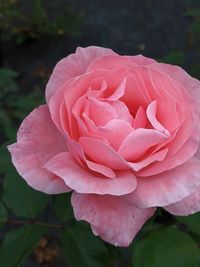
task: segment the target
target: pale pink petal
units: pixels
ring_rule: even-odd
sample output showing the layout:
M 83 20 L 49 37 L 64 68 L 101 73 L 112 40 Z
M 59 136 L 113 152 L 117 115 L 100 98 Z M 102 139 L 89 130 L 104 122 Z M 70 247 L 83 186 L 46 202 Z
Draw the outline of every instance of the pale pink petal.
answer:
M 199 130 L 199 123 L 197 119 L 197 123 L 194 123 L 194 128 L 189 139 L 185 142 L 179 150 L 172 156 L 166 157 L 166 159 L 165 160 L 160 162 L 156 162 L 153 164 L 144 169 L 139 172 L 139 175 L 143 177 L 149 176 L 161 173 L 168 170 L 172 169 L 182 164 L 192 157 L 193 156 L 194 156 L 197 151 L 199 144 L 200 137 Z M 185 136 L 184 132 L 182 136 L 180 134 L 180 136 L 184 141 Z M 189 127 L 190 123 L 186 123 L 184 127 Z M 180 143 L 179 144 L 175 144 L 176 149 Z M 169 146 L 169 154 L 170 152 L 170 144 Z M 172 152 L 173 150 L 173 144 L 172 146 Z
M 170 136 L 170 134 L 167 129 L 163 127 L 163 126 L 158 120 L 156 116 L 157 106 L 157 101 L 155 100 L 153 101 L 148 105 L 146 113 L 149 120 L 149 121 L 155 130 L 157 130 L 169 136 Z
M 88 72 L 97 69 L 104 69 L 109 71 L 109 70 L 123 69 L 137 66 L 137 64 L 132 61 L 134 60 L 130 60 L 129 57 L 123 56 L 116 54 L 109 54 L 111 55 L 106 55 L 93 61 L 89 66 L 87 69 Z
M 138 109 L 141 105 L 145 110 L 151 99 L 148 93 L 147 87 L 143 80 L 143 79 L 138 70 L 138 68 L 135 68 L 130 71 L 126 78 L 126 88 L 124 94 L 120 99 L 120 100 L 126 104 L 131 114 L 136 114 Z
M 69 119 L 69 124 L 71 128 L 70 136 L 75 139 L 77 139 L 77 135 L 76 120 L 73 115 L 72 112 L 74 106 L 79 99 L 87 93 L 90 87 L 90 83 L 93 78 L 101 77 L 104 75 L 105 71 L 101 70 L 97 70 L 92 73 L 87 73 L 81 76 L 76 79 L 71 83 L 69 85 L 64 92 L 64 99 Z M 51 108 L 50 106 L 50 111 L 52 112 Z
M 133 161 L 137 160 L 138 158 L 142 156 L 152 147 L 168 139 L 168 138 L 169 137 L 162 133 L 155 130 L 149 129 L 138 128 L 127 136 L 122 143 L 119 149 L 119 151 L 120 155 L 124 157 L 126 160 Z
M 116 150 L 118 150 L 123 140 L 134 130 L 129 123 L 124 120 L 119 119 L 115 119 L 110 121 L 103 127 L 96 128 L 96 131 L 94 131 L 102 137 L 106 139 L 112 147 Z
M 66 186 L 62 179 L 61 179 L 54 174 L 44 169 L 43 165 L 52 157 L 58 153 L 63 151 L 67 151 L 67 147 L 62 135 L 58 131 L 52 122 L 49 111 L 47 105 L 43 105 L 34 110 L 26 117 L 21 126 L 18 132 L 17 143 L 9 146 L 8 147 L 12 157 L 12 161 L 18 172 L 26 181 L 30 186 L 37 190 L 50 194 L 55 194 L 60 193 L 67 192 L 71 190 L 68 186 Z
M 116 175 L 117 177 L 113 179 L 107 178 L 104 176 L 100 176 L 86 168 L 84 168 L 77 163 L 69 152 L 59 154 L 52 158 L 46 163 L 45 167 L 52 172 L 62 178 L 67 185 L 74 190 L 79 193 L 91 193 L 104 195 L 105 194 L 117 195 L 117 196 L 126 194 L 132 192 L 136 187 L 136 178 L 131 171 L 125 171 L 117 172 Z
M 80 194 L 73 192 L 71 201 L 74 211 L 75 218 L 78 220 L 84 220 L 91 224 L 92 229 L 95 235 L 99 235 L 102 239 L 116 246 L 120 246 L 127 247 L 132 241 L 137 233 L 141 228 L 146 221 L 154 214 L 155 210 L 154 208 L 144 209 L 140 209 L 127 202 L 120 197 L 108 196 L 101 196 L 90 194 Z
M 172 78 L 177 81 L 181 83 L 183 87 L 187 90 L 188 93 L 192 98 L 194 102 L 195 108 L 198 115 L 200 118 L 200 107 L 199 103 L 200 95 L 200 81 L 192 77 L 180 67 L 178 66 L 160 63 L 150 65 L 152 66 L 150 67 L 159 71 L 167 74 Z
M 147 177 L 138 177 L 137 182 L 137 187 L 135 191 L 131 194 L 127 197 L 137 206 L 141 208 L 153 207 L 158 206 L 166 206 L 181 200 L 187 197 L 197 189 L 200 185 L 200 161 L 195 158 L 192 158 L 185 163 L 169 171 L 164 172 L 158 175 L 151 176 Z
M 104 176 L 111 178 L 116 178 L 116 173 L 110 168 L 101 164 L 93 162 L 87 159 L 85 159 L 85 161 L 89 169 L 93 171 L 97 172 L 103 175 Z
M 82 137 L 78 140 L 87 156 L 93 161 L 100 164 L 104 165 L 114 170 L 125 170 L 129 169 L 128 164 L 123 157 L 120 156 L 113 148 L 106 144 L 101 141 L 103 140 L 96 139 L 94 138 Z
M 63 124 L 64 120 L 67 123 L 68 127 L 68 134 L 75 139 L 77 139 L 77 132 L 76 121 L 72 114 L 73 107 L 80 98 L 87 92 L 90 85 L 91 80 L 95 77 L 101 77 L 105 73 L 104 72 L 100 70 L 93 73 L 94 74 L 88 73 L 83 75 L 78 77 L 78 78 L 68 81 L 62 86 L 59 89 L 55 94 L 49 101 L 49 107 L 52 119 L 55 124 L 62 133 L 63 131 Z M 64 119 L 65 114 L 66 118 Z M 64 114 L 61 113 L 63 112 Z
M 104 165 L 96 163 L 91 161 L 86 158 L 82 148 L 80 144 L 77 142 L 67 137 L 67 141 L 69 149 L 69 150 L 79 164 L 84 168 L 84 167 L 88 167 L 91 171 L 94 171 L 101 174 L 102 175 L 111 178 L 115 178 L 116 176 L 115 172 L 110 168 Z
M 137 55 L 135 56 L 125 56 L 125 58 L 129 59 L 129 60 L 138 65 L 144 66 L 147 65 L 152 64 L 157 62 L 153 59 L 146 57 L 142 55 Z
M 126 86 L 126 79 L 125 77 L 116 89 L 111 95 L 107 97 L 107 100 L 111 101 L 115 101 L 122 97 L 124 93 Z
M 199 120 L 196 114 L 192 114 L 189 113 L 185 114 L 185 119 L 178 129 L 177 128 L 177 132 L 172 141 L 168 146 L 170 150 L 169 152 L 169 156 L 173 156 L 174 155 L 181 149 L 188 139 L 190 139 L 193 134 L 194 136 L 194 133 L 193 132 L 197 133 L 195 135 L 199 135 L 200 137 L 200 133 Z
M 200 211 L 200 187 L 198 187 L 192 194 L 180 201 L 165 207 L 162 207 L 166 210 L 171 213 L 175 215 L 184 216 L 190 215 Z
M 58 89 L 66 83 L 70 79 L 81 75 L 85 72 L 87 68 L 91 63 L 92 62 L 98 58 L 108 54 L 115 54 L 111 49 L 103 48 L 95 46 L 91 46 L 84 48 L 80 48 L 82 47 L 77 48 L 76 53 L 72 54 L 58 62 L 53 71 L 46 88 L 46 97 L 47 101 L 56 93 Z
M 153 154 L 149 155 L 144 159 L 141 160 L 137 162 L 129 162 L 129 164 L 128 164 L 132 170 L 136 171 L 136 172 L 140 173 L 139 171 L 151 164 L 157 162 L 163 161 L 166 157 L 167 154 L 169 150 L 170 149 L 166 148 L 164 149 L 159 151 Z
M 85 96 L 85 95 L 78 99 L 75 105 L 73 106 L 72 111 L 73 114 L 76 120 L 76 124 L 78 131 L 77 129 L 77 134 L 79 137 L 84 136 L 98 138 L 103 140 L 108 143 L 105 139 L 106 138 L 101 137 L 99 133 L 97 132 L 97 128 L 94 123 L 88 116 L 88 102 Z M 63 120 L 66 120 L 67 116 L 67 114 L 65 115 L 64 113 L 60 115 L 63 117 Z
M 126 121 L 131 125 L 132 125 L 134 120 L 127 107 L 123 102 L 118 100 L 119 101 L 115 101 L 111 103 L 112 106 L 115 110 L 116 114 L 116 118 L 119 119 Z
M 89 110 L 89 116 L 92 121 L 98 126 L 102 126 L 106 124 L 111 120 L 116 118 L 116 113 L 114 108 L 109 104 L 104 101 L 101 101 L 97 99 L 93 98 L 89 98 L 88 101 L 89 101 L 88 106 Z
M 123 56 L 115 54 L 116 55 L 112 54 L 110 55 L 106 55 L 96 60 L 88 67 L 87 71 L 91 71 L 95 69 L 105 69 L 109 70 L 119 68 L 127 68 L 131 69 L 138 66 L 143 66 L 151 64 L 156 62 L 155 60 L 145 57 L 141 55 L 133 56 Z
M 148 76 L 149 81 L 146 80 L 150 86 L 150 84 L 152 85 L 151 90 L 151 95 L 153 99 L 157 99 L 157 104 L 156 111 L 158 120 L 164 127 L 166 129 L 170 132 L 174 131 L 177 127 L 179 124 L 179 119 L 177 111 L 177 101 L 179 104 L 179 106 L 184 106 L 184 99 L 182 93 L 178 89 L 180 88 L 177 88 L 176 84 L 172 83 L 168 76 L 154 70 L 149 69 L 148 72 L 149 78 Z M 143 69 L 143 71 L 144 77 L 148 78 Z
M 134 125 L 134 127 L 135 129 L 140 128 L 145 128 L 145 127 L 147 123 L 147 118 L 146 113 L 143 107 L 142 106 L 140 107 L 139 108 L 135 116 Z
M 69 132 L 70 127 L 69 120 L 69 119 L 66 107 L 63 99 L 65 90 L 71 81 L 67 84 L 67 83 L 56 92 L 54 96 L 50 99 L 48 104 L 51 116 L 52 119 L 57 128 L 63 133 L 63 122 L 68 125 L 67 127 Z M 61 121 L 62 119 L 61 117 L 60 119 L 60 114 L 65 116 L 65 120 Z

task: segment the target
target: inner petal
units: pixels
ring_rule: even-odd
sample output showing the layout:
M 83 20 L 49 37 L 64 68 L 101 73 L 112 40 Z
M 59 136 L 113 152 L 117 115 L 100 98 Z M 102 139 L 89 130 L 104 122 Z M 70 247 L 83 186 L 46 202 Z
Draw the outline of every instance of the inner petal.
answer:
M 149 129 L 139 129 L 141 128 L 137 129 L 133 132 L 128 135 L 124 140 L 121 145 L 118 152 L 122 156 L 127 160 L 131 161 L 135 161 L 136 160 L 145 154 L 149 149 L 158 144 L 167 140 L 168 136 L 155 130 Z
M 145 127 L 147 123 L 147 116 L 145 111 L 143 107 L 141 106 L 138 110 L 135 116 L 134 123 L 134 127 L 135 129 L 140 128 L 145 128 Z
M 151 102 L 147 108 L 147 116 L 149 120 L 149 121 L 155 130 L 157 130 L 167 135 L 170 135 L 167 129 L 165 129 L 161 123 L 160 123 L 156 117 L 157 105 L 157 101 L 155 100 Z
M 101 137 L 106 138 L 111 146 L 116 150 L 118 150 L 123 140 L 134 130 L 129 123 L 124 120 L 116 119 L 114 120 L 112 120 L 105 125 L 105 126 L 97 128 L 95 132 L 99 134 Z
M 116 119 L 116 113 L 114 108 L 109 104 L 104 101 L 99 101 L 99 100 L 92 97 L 88 99 L 88 106 L 89 116 L 92 121 L 98 126 L 100 125 L 102 126 L 109 122 L 110 120 L 115 119 Z
M 132 125 L 134 120 L 127 107 L 122 101 L 115 101 L 110 103 L 111 105 L 115 110 L 117 119 L 121 120 L 125 120 L 126 121 Z
M 125 159 L 118 154 L 113 148 L 105 143 L 103 143 L 103 141 L 98 139 L 85 137 L 80 137 L 79 142 L 83 149 L 85 153 L 92 161 L 106 166 L 114 170 L 124 170 L 128 169 L 127 163 Z

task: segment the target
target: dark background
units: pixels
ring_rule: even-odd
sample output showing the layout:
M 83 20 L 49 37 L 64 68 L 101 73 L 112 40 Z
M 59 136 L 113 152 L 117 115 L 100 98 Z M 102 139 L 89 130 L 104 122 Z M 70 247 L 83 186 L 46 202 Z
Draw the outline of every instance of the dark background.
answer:
M 25 116 L 35 107 L 44 102 L 45 86 L 56 63 L 62 58 L 75 51 L 77 46 L 83 46 L 96 45 L 110 48 L 119 53 L 132 55 L 141 54 L 171 64 L 177 64 L 183 67 L 194 77 L 200 78 L 200 0 L 194 0 L 112 0 L 72 0 L 57 0 L 51 1 L 33 0 L 29 1 L 17 0 L 0 0 L 0 141 L 4 146 L 15 141 L 17 128 Z M 52 233 L 48 239 L 44 239 L 37 250 L 24 262 L 23 267 L 42 266 L 67 266 L 57 250 L 56 236 Z M 157 217 L 157 222 L 163 224 L 173 221 L 172 216 L 162 212 Z M 54 223 L 54 217 L 48 209 L 40 217 Z M 121 250 L 126 266 L 130 266 L 128 262 L 130 256 L 128 251 Z M 117 259 L 110 266 L 125 267 L 124 263 Z M 3 192 L 3 182 L 6 168 L 1 173 L 0 188 Z M 42 250 L 44 255 L 50 254 L 50 260 L 43 258 L 38 258 Z M 10 159 L 5 158 L 4 151 L 0 157 L 6 165 Z M 10 226 L 0 233 L 1 238 L 4 234 L 15 226 Z
M 200 6 L 200 1 L 196 0 L 171 0 L 167 1 L 159 0 L 108 0 L 95 1 L 87 0 L 73 0 L 41 1 L 35 0 L 29 1 L 12 0 L 11 9 L 17 9 L 19 13 L 15 16 L 9 15 L 3 16 L 2 28 L 1 65 L 14 69 L 19 72 L 21 85 L 30 89 L 31 83 L 35 83 L 35 77 L 31 77 L 35 72 L 38 73 L 40 68 L 47 72 L 47 79 L 57 61 L 75 50 L 77 46 L 97 45 L 111 48 L 121 54 L 141 54 L 166 61 L 183 65 L 188 71 L 197 76 L 200 68 L 198 63 L 200 58 L 199 51 L 198 34 L 200 30 L 198 27 L 199 16 L 194 14 L 190 14 L 190 12 Z M 47 25 L 57 21 L 59 16 L 63 17 L 63 21 L 58 23 L 54 30 L 49 29 Z M 39 13 L 37 9 L 36 3 L 40 3 Z

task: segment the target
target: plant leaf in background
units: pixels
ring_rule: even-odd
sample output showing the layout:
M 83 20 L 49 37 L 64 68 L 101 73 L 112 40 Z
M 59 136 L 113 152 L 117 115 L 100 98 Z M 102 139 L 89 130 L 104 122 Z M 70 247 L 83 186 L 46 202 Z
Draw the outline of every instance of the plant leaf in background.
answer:
M 186 225 L 190 231 L 195 233 L 199 235 L 200 237 L 200 212 L 197 213 L 189 216 L 176 216 L 176 219 L 180 222 Z
M 90 229 L 81 228 L 80 225 L 75 227 L 66 229 L 62 233 L 61 240 L 61 244 L 64 256 L 65 256 L 67 261 L 71 267 L 107 267 L 108 265 L 106 261 L 108 258 L 106 247 L 104 245 L 98 238 L 93 235 Z
M 42 226 L 38 225 L 27 225 L 15 229 L 10 231 L 5 237 L 0 247 L 0 262 L 2 267 L 14 267 L 21 266 L 21 264 L 24 260 L 32 251 L 38 243 L 40 239 L 47 231 L 47 227 Z
M 26 184 L 26 182 L 15 173 L 10 173 L 5 177 L 4 181 L 3 200 L 6 204 L 8 208 L 12 210 L 17 216 L 28 217 L 33 218 L 40 214 L 44 209 L 47 205 L 50 199 L 50 196 L 36 191 Z
M 0 150 L 0 160 L 5 161 L 2 171 L 6 174 L 4 180 L 3 187 L 2 198 L 8 208 L 18 216 L 27 217 L 33 218 L 39 215 L 44 209 L 47 205 L 51 198 L 51 196 L 34 190 L 18 175 L 11 162 L 10 156 L 5 146 Z
M 168 228 L 163 228 L 150 232 L 145 238 L 140 241 L 136 243 L 133 251 L 132 266 L 135 267 L 195 267 L 199 267 L 200 261 L 200 252 L 198 247 L 194 240 L 187 234 L 176 229 L 171 227 L 166 227 Z
M 15 81 L 14 79 L 19 75 L 14 71 L 10 69 L 4 68 L 0 68 L 0 84 L 1 92 L 0 96 L 1 98 L 5 96 L 5 94 L 12 92 L 14 92 L 18 90 L 18 86 Z
M 67 194 L 62 194 L 54 196 L 54 203 L 52 207 L 55 214 L 60 221 L 68 221 L 68 222 L 74 218 L 73 213 L 73 211 L 70 202 L 71 194 L 69 193 L 65 193 Z

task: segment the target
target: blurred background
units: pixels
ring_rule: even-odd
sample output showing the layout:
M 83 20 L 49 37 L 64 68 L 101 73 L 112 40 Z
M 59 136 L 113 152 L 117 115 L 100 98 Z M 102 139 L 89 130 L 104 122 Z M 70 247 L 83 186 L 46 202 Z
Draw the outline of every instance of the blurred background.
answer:
M 75 51 L 77 46 L 97 45 L 110 48 L 119 53 L 132 55 L 141 54 L 167 63 L 180 65 L 196 78 L 200 78 L 200 0 L 194 0 L 106 0 L 72 0 L 58 0 L 54 1 L 40 0 L 0 0 L 0 141 L 2 145 L 0 155 L 0 170 L 1 176 L 0 181 L 1 193 L 0 212 L 2 219 L 0 225 L 3 226 L 0 236 L 5 248 L 5 237 L 11 230 L 11 234 L 6 243 L 7 247 L 0 254 L 0 265 L 4 267 L 21 266 L 25 267 L 40 266 L 52 266 L 67 267 L 86 266 L 99 267 L 108 266 L 112 267 L 147 266 L 151 265 L 139 265 L 133 263 L 131 251 L 132 247 L 128 249 L 115 249 L 106 244 L 108 263 L 99 265 L 93 261 L 80 265 L 67 256 L 60 253 L 58 236 L 53 232 L 38 237 L 35 242 L 25 244 L 31 248 L 27 251 L 16 252 L 19 256 L 16 262 L 7 263 L 6 259 L 13 245 L 13 237 L 20 243 L 20 235 L 16 234 L 14 221 L 18 218 L 28 218 L 30 214 L 29 209 L 36 199 L 42 199 L 44 204 L 32 216 L 42 218 L 49 222 L 54 223 L 56 214 L 59 223 L 66 220 L 66 214 L 72 217 L 70 207 L 60 209 L 57 207 L 65 206 L 69 197 L 49 198 L 35 192 L 29 192 L 33 199 L 24 205 L 23 193 L 28 190 L 25 184 L 19 185 L 19 180 L 15 180 L 17 190 L 13 186 L 13 182 L 10 177 L 17 177 L 11 165 L 9 156 L 5 147 L 9 143 L 14 142 L 16 135 L 16 131 L 24 117 L 35 107 L 44 102 L 44 96 L 45 86 L 56 63 L 62 58 Z M 185 221 L 176 223 L 174 218 L 166 213 L 160 212 L 156 216 L 156 223 L 163 225 L 179 225 L 182 230 L 186 231 Z M 70 240 L 64 241 L 65 250 L 69 249 Z M 88 243 L 89 248 L 94 241 L 90 235 Z M 144 231 L 156 227 L 149 224 Z M 190 264 L 186 266 L 200 266 Z M 19 202 L 18 206 L 12 203 Z M 21 192 L 19 197 L 16 192 Z M 168 264 L 163 266 L 173 266 Z

